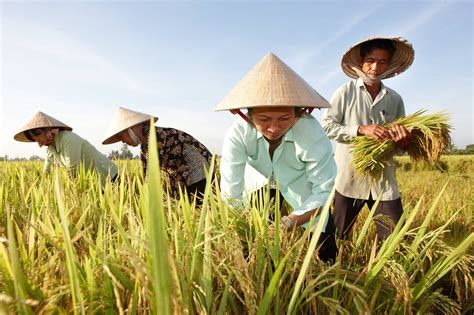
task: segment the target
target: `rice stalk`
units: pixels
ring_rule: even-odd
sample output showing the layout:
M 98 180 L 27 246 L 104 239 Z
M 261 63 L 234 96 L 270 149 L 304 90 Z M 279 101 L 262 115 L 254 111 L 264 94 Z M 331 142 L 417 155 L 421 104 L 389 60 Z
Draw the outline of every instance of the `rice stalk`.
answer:
M 8 259 L 6 253 L 2 255 L 2 260 L 4 260 L 2 264 L 4 270 L 8 270 L 10 273 L 10 278 L 13 283 L 14 293 L 13 291 L 16 300 L 17 310 L 19 314 L 32 314 L 31 307 L 25 302 L 26 298 L 27 290 L 27 285 L 25 276 L 21 269 L 21 266 L 17 251 L 17 244 L 16 239 L 14 234 L 13 225 L 14 220 L 10 210 L 7 207 L 7 211 L 6 211 L 8 219 L 7 223 L 8 239 Z
M 355 232 L 365 231 L 358 248 L 351 243 L 345 242 L 334 266 L 327 266 L 317 261 L 315 248 L 302 280 L 292 314 L 441 313 L 469 313 L 473 292 L 473 271 L 472 241 L 465 251 L 444 262 L 453 267 L 446 271 L 447 265 L 432 269 L 444 257 L 449 257 L 460 243 L 470 235 L 472 182 L 469 160 L 452 162 L 452 157 L 443 157 L 459 167 L 453 174 L 457 181 L 451 180 L 444 189 L 445 177 L 428 171 L 416 176 L 410 170 L 402 184 L 405 204 L 420 204 L 406 231 L 407 222 L 395 228 L 393 241 L 385 245 L 373 242 L 374 227 L 356 223 Z M 272 239 L 268 234 L 268 213 L 275 210 L 275 225 L 279 226 L 278 197 L 273 206 L 264 193 L 261 200 L 252 205 L 241 206 L 238 212 L 221 199 L 218 184 L 209 181 L 203 206 L 199 207 L 184 195 L 176 201 L 163 194 L 164 241 L 167 245 L 171 283 L 171 313 L 252 314 L 259 312 L 278 314 L 286 312 L 294 293 L 295 286 L 310 250 L 311 238 L 299 228 L 290 233 L 280 233 Z M 121 182 L 116 185 L 105 185 L 103 195 L 97 176 L 86 171 L 83 178 L 73 178 L 65 172 L 59 172 L 61 191 L 75 264 L 86 313 L 114 313 L 139 314 L 156 312 L 154 297 L 164 297 L 155 290 L 152 260 L 150 221 L 157 230 L 146 203 L 149 190 L 158 199 L 157 192 L 143 183 L 139 161 L 121 162 Z M 54 174 L 42 174 L 40 162 L 0 163 L 0 208 L 4 215 L 0 217 L 0 312 L 17 313 L 19 303 L 23 303 L 37 313 L 73 313 L 74 309 L 60 216 L 56 199 Z M 9 251 L 14 249 L 18 258 L 16 266 L 25 278 L 23 298 L 16 298 Z M 452 247 L 445 242 L 450 230 L 457 231 L 458 241 Z M 7 227 L 9 220 L 18 244 L 10 248 Z M 421 296 L 414 302 L 413 295 L 415 289 L 423 288 Z M 370 284 L 368 278 L 374 267 L 379 268 Z M 385 253 L 388 257 L 383 264 L 377 252 Z M 412 216 L 412 206 L 404 218 Z M 12 209 L 11 215 L 6 215 L 7 209 Z M 420 181 L 429 177 L 429 183 Z
M 72 242 L 69 231 L 69 226 L 61 193 L 59 182 L 59 176 L 56 171 L 55 180 L 55 191 L 58 205 L 59 221 L 63 238 L 64 249 L 66 254 L 66 265 L 69 279 L 70 287 L 73 303 L 73 308 L 74 314 L 80 313 L 81 314 L 85 314 L 84 302 L 80 286 L 79 274 L 76 265 L 76 254 L 73 249 Z
M 369 228 L 370 222 L 371 222 L 375 212 L 381 199 L 382 194 L 379 194 L 367 217 L 361 230 L 358 234 L 358 237 L 356 241 L 355 246 L 357 248 L 359 248 L 362 243 L 362 242 L 366 237 Z
M 161 184 L 156 135 L 153 124 L 151 124 L 149 136 L 148 178 L 145 191 L 145 222 L 147 235 L 149 243 L 149 258 L 151 270 L 151 280 L 153 296 L 152 298 L 152 308 L 153 312 L 158 314 L 169 315 L 173 313 L 173 298 L 172 279 L 170 261 L 170 253 L 168 248 L 167 229 L 163 203 L 163 190 Z
M 454 268 L 459 261 L 459 257 L 465 254 L 472 245 L 474 241 L 474 233 L 472 233 L 447 256 L 440 257 L 439 259 L 430 269 L 419 281 L 413 289 L 413 301 L 416 301 L 421 298 L 426 291 L 437 281 L 453 268 Z
M 322 231 L 324 225 L 329 215 L 330 207 L 332 201 L 335 193 L 335 189 L 334 187 L 328 198 L 326 203 L 323 208 L 320 215 L 319 220 L 312 235 L 310 243 L 302 265 L 296 282 L 294 287 L 292 296 L 287 309 L 287 314 L 291 314 L 295 313 L 296 301 L 299 296 L 301 299 L 300 291 L 303 281 L 307 271 L 315 249 Z M 315 218 L 314 215 L 308 224 L 309 229 L 313 226 L 313 222 Z
M 415 161 L 438 161 L 442 153 L 446 153 L 451 147 L 451 139 L 450 135 L 451 127 L 448 123 L 449 121 L 449 116 L 445 111 L 427 115 L 423 115 L 427 110 L 420 110 L 412 114 L 398 119 L 383 126 L 388 129 L 395 125 L 403 125 L 411 134 L 411 143 L 407 151 L 408 155 Z M 352 142 L 353 164 L 360 178 L 364 179 L 368 177 L 373 180 L 377 180 L 381 178 L 384 172 L 385 166 L 393 164 L 392 158 L 397 152 L 397 145 L 393 140 L 389 139 L 379 141 L 373 138 L 366 136 L 359 136 L 354 138 Z

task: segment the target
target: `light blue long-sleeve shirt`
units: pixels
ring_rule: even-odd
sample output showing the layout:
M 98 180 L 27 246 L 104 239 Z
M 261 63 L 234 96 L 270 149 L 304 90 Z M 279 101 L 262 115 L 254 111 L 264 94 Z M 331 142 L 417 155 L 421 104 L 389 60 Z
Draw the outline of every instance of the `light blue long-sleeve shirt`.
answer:
M 224 199 L 242 199 L 244 192 L 244 173 L 246 164 L 250 165 L 267 178 L 273 178 L 278 181 L 281 193 L 293 209 L 293 214 L 300 215 L 324 205 L 333 187 L 336 174 L 336 166 L 332 153 L 332 148 L 329 140 L 322 128 L 315 118 L 310 115 L 301 116 L 296 124 L 288 130 L 271 158 L 269 152 L 269 144 L 259 131 L 243 120 L 236 121 L 227 132 L 224 141 L 220 168 L 221 178 L 221 191 Z
M 117 166 L 85 139 L 70 131 L 60 131 L 54 138 L 54 144 L 47 147 L 47 155 L 44 166 L 44 171 L 49 171 L 52 165 L 60 165 L 66 167 L 70 171 L 76 171 L 82 162 L 86 170 L 87 169 L 92 168 L 99 173 L 102 186 L 104 186 L 107 177 L 114 178 L 118 172 Z

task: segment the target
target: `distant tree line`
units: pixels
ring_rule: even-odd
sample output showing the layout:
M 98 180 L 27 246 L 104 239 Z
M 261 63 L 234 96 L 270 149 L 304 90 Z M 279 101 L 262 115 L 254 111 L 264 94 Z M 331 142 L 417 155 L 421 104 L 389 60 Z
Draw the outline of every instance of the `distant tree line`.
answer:
M 0 161 L 44 161 L 44 159 L 36 155 L 29 156 L 31 157 L 29 158 L 21 157 L 9 158 L 8 155 L 4 155 L 6 156 L 0 156 Z
M 134 156 L 133 154 L 128 147 L 128 145 L 124 143 L 120 149 L 121 150 L 112 150 L 107 156 L 109 159 L 114 160 L 118 160 L 116 159 L 122 160 L 126 160 L 137 159 L 140 157 L 138 156 Z
M 137 159 L 141 158 L 138 155 L 134 156 L 132 152 L 130 150 L 127 144 L 124 143 L 120 149 L 118 150 L 113 150 L 106 156 L 110 159 L 117 160 L 115 159 L 126 160 Z M 11 158 L 7 155 L 3 156 L 0 156 L 0 161 L 44 161 L 44 158 L 42 158 L 36 155 L 33 155 L 28 158 L 23 157 L 19 157 Z
M 135 157 L 128 147 L 128 145 L 124 143 L 120 149 L 121 150 L 113 150 L 106 156 L 110 159 L 115 160 L 119 159 L 124 160 L 138 159 L 140 158 L 137 154 Z M 455 147 L 449 152 L 446 154 L 453 155 L 467 155 L 474 154 L 474 144 L 469 144 L 464 149 L 460 149 Z M 33 155 L 29 158 L 21 157 L 9 158 L 8 155 L 0 156 L 0 161 L 43 161 L 44 159 L 36 155 Z
M 466 146 L 465 149 L 461 149 L 457 148 L 454 146 L 452 150 L 447 154 L 458 155 L 465 155 L 474 154 L 474 144 L 470 144 Z

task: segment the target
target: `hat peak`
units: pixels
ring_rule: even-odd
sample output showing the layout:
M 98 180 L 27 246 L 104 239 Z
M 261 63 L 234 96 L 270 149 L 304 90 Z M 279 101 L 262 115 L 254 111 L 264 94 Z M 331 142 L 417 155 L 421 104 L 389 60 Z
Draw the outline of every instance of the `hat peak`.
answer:
M 273 52 L 269 52 L 228 94 L 220 103 L 216 109 L 218 111 L 242 108 L 263 107 L 317 107 L 319 108 L 330 107 L 329 103 L 320 95 L 302 78 L 279 58 Z
M 46 114 L 40 111 L 39 111 L 33 115 L 14 137 L 15 140 L 25 142 L 32 142 L 27 136 L 26 138 L 25 132 L 33 129 L 44 128 L 59 128 L 72 131 L 71 127 L 67 125 L 53 117 Z
M 106 134 L 106 139 L 101 144 L 109 144 L 114 143 L 120 141 L 118 135 L 125 130 L 132 127 L 143 123 L 149 121 L 153 119 L 155 123 L 158 119 L 158 118 L 151 115 L 128 109 L 121 106 L 119 106 L 116 111 L 112 122 Z

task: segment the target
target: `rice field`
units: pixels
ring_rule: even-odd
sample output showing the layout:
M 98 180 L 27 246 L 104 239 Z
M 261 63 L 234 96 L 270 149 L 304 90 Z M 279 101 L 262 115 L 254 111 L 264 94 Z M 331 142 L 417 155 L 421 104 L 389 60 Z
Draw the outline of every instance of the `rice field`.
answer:
M 59 169 L 50 174 L 42 174 L 42 162 L 0 162 L 0 313 L 39 314 L 87 313 L 122 314 L 357 314 L 465 314 L 474 312 L 473 250 L 474 238 L 472 219 L 474 204 L 474 156 L 444 156 L 436 167 L 412 163 L 406 158 L 398 158 L 399 168 L 398 177 L 406 214 L 390 238 L 382 244 L 375 243 L 375 229 L 371 220 L 360 220 L 372 216 L 370 209 L 366 209 L 353 230 L 352 241 L 340 241 L 338 259 L 334 265 L 325 265 L 316 258 L 318 230 L 311 234 L 302 230 L 287 234 L 276 228 L 273 238 L 269 235 L 268 217 L 273 208 L 267 202 L 257 202 L 237 211 L 228 207 L 220 198 L 217 185 L 209 183 L 202 207 L 197 207 L 186 198 L 177 201 L 168 198 L 163 189 L 155 155 L 149 165 L 149 179 L 144 183 L 139 161 L 119 162 L 120 182 L 102 189 L 97 175 L 82 170 L 74 177 Z M 329 203 L 321 214 L 327 215 Z M 280 216 L 276 213 L 277 227 Z

